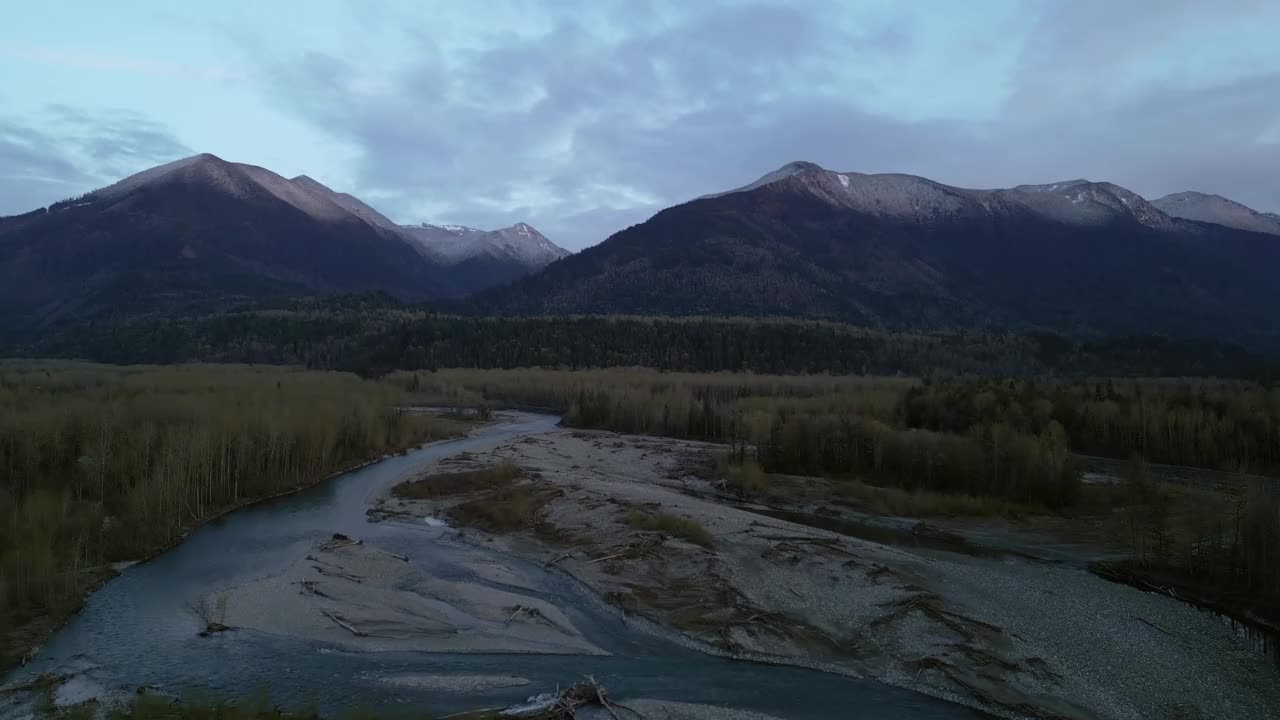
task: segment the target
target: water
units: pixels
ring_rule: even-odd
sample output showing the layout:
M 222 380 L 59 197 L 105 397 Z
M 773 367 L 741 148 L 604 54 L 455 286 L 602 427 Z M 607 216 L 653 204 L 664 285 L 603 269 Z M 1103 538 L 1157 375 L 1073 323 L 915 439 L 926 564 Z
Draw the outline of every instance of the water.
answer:
M 414 469 L 459 452 L 492 446 L 517 434 L 546 432 L 558 423 L 555 417 L 515 414 L 511 422 L 486 428 L 465 439 L 432 445 L 345 474 L 302 493 L 246 508 L 204 525 L 170 551 L 125 571 L 90 597 L 83 611 L 53 637 L 23 673 L 76 672 L 78 687 L 130 691 L 144 685 L 179 694 L 202 689 L 233 699 L 266 687 L 273 701 L 285 707 L 314 704 L 329 715 L 354 705 L 408 707 L 434 714 L 508 704 L 592 674 L 619 699 L 645 697 L 722 705 L 799 718 L 980 718 L 970 709 L 879 683 L 809 670 L 724 659 L 692 651 L 666 638 L 625 625 L 581 586 L 564 575 L 506 555 L 501 562 L 525 566 L 536 581 L 536 595 L 560 607 L 594 644 L 613 654 L 609 657 L 540 655 L 422 653 L 356 653 L 267 633 L 242 630 L 199 639 L 202 624 L 187 606 L 208 593 L 280 572 L 316 543 L 336 532 L 370 539 L 436 575 L 497 585 L 475 577 L 454 555 L 462 548 L 423 526 L 366 522 L 365 511 L 373 497 Z M 461 695 L 387 685 L 377 678 L 396 674 L 514 675 L 530 679 L 531 685 Z

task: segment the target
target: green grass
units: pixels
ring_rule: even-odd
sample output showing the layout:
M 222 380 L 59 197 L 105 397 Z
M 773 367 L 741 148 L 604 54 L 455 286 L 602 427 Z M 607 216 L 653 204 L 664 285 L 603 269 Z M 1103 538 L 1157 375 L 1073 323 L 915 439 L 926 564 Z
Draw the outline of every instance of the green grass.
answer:
M 672 536 L 681 538 L 706 548 L 714 548 L 715 544 L 713 536 L 705 528 L 695 521 L 687 517 L 666 513 L 647 514 L 638 510 L 632 510 L 627 513 L 626 523 L 634 528 L 662 532 Z
M 396 486 L 392 493 L 397 497 L 413 499 L 436 499 L 507 486 L 524 476 L 523 470 L 512 463 L 503 463 L 475 470 L 432 474 Z

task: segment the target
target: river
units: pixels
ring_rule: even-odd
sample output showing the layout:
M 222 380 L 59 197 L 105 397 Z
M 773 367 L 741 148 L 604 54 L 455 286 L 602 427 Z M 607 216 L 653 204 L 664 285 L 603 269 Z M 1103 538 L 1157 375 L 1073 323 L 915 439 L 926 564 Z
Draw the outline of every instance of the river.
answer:
M 525 566 L 535 576 L 536 595 L 563 609 L 591 642 L 611 653 L 607 656 L 422 653 L 356 653 L 267 633 L 243 630 L 198 638 L 202 623 L 187 606 L 210 592 L 280 572 L 316 543 L 336 532 L 374 540 L 380 546 L 410 556 L 419 567 L 438 576 L 498 585 L 476 577 L 453 556 L 463 546 L 404 524 L 367 522 L 365 512 L 371 499 L 409 472 L 459 452 L 492 446 L 518 434 L 547 432 L 559 418 L 517 413 L 464 439 L 436 443 L 344 474 L 305 491 L 238 510 L 193 531 L 181 544 L 109 581 L 89 598 L 83 610 L 48 641 L 31 664 L 7 680 L 41 672 L 74 674 L 75 689 L 84 694 L 130 692 L 143 685 L 174 694 L 204 691 L 235 699 L 265 688 L 274 702 L 288 708 L 312 703 L 328 715 L 355 705 L 416 710 L 438 715 L 481 707 L 503 705 L 574 682 L 590 673 L 620 699 L 641 697 L 712 704 L 796 718 L 974 718 L 983 716 L 961 706 L 881 683 L 804 669 L 725 659 L 692 650 L 665 636 L 632 628 L 566 575 L 507 555 L 501 561 Z M 377 678 L 403 674 L 512 675 L 530 679 L 529 686 L 458 694 L 386 685 Z

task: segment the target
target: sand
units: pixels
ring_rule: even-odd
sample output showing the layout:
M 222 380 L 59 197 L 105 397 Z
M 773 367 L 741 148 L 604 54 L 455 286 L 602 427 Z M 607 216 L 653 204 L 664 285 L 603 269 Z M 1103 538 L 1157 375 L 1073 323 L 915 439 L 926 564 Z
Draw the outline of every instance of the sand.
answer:
M 605 654 L 590 642 L 559 609 L 535 597 L 517 592 L 522 583 L 516 571 L 478 564 L 477 568 L 501 575 L 512 590 L 501 590 L 467 581 L 447 580 L 435 577 L 411 563 L 383 554 L 372 544 L 364 542 L 337 547 L 330 543 L 318 545 L 282 573 L 221 591 L 203 600 L 204 607 L 226 607 L 217 620 L 229 626 L 326 643 L 345 649 L 368 652 L 391 651 L 498 653 Z

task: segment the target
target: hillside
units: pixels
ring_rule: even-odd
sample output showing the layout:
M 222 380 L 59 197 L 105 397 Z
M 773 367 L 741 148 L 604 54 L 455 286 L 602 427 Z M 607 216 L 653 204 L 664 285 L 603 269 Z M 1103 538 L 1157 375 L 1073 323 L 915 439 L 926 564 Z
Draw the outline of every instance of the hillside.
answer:
M 744 187 L 677 205 L 511 286 L 481 294 L 467 308 L 474 313 L 623 313 L 628 314 L 785 316 L 830 319 L 893 329 L 1045 330 L 1084 336 L 1152 333 L 1273 343 L 1278 329 L 1271 310 L 1280 299 L 1272 273 L 1280 264 L 1280 246 L 1271 236 L 1174 218 L 1123 187 L 1081 180 L 994 190 L 960 189 L 915 176 L 834 173 L 811 163 L 791 163 Z
M 490 263 L 482 253 L 455 260 L 423 252 L 406 230 L 352 195 L 336 192 L 305 175 L 287 179 L 267 169 L 201 154 L 147 170 L 83 196 L 18 216 L 0 218 L 0 300 L 7 309 L 0 321 L 0 340 L 28 337 L 61 320 L 108 317 L 113 315 L 150 316 L 221 310 L 247 300 L 383 290 L 407 302 L 458 296 L 515 279 L 544 265 L 545 245 L 563 253 L 543 237 L 500 232 L 484 234 L 507 254 Z

